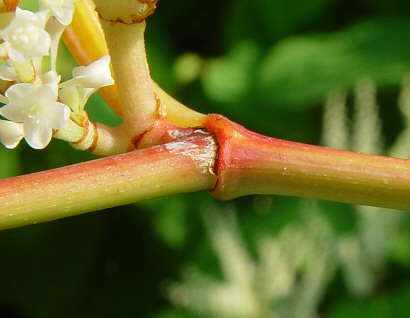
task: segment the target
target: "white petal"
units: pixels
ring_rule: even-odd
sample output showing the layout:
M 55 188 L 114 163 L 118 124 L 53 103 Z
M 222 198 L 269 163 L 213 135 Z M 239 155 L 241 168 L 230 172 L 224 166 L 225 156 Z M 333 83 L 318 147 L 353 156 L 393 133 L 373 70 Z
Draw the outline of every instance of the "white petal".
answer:
M 14 48 L 13 46 L 9 46 L 8 49 L 8 58 L 9 58 L 14 61 L 19 62 L 24 62 L 26 59 L 25 55 L 19 50 Z
M 69 106 L 73 111 L 74 112 L 78 112 L 80 107 L 80 98 L 79 93 L 77 87 L 72 86 L 68 86 L 68 87 L 61 88 L 59 91 L 59 98 L 61 102 Z
M 34 12 L 27 10 L 21 9 L 20 7 L 16 7 L 15 16 L 14 20 L 20 19 L 21 20 L 29 21 L 35 23 L 37 20 L 36 14 Z
M 42 121 L 40 124 L 43 126 L 48 127 L 54 129 L 58 129 L 63 128 L 66 124 L 69 118 L 70 114 L 70 109 L 67 105 L 57 102 L 52 103 L 54 104 L 50 104 L 46 111 L 42 114 L 41 118 L 38 119 Z
M 52 135 L 52 131 L 49 127 L 45 127 L 34 121 L 27 121 L 24 124 L 25 141 L 33 148 L 36 149 L 42 149 L 46 147 L 49 143 L 51 140 Z
M 35 87 L 33 84 L 23 83 L 18 84 L 14 84 L 6 91 L 5 95 L 8 100 L 8 104 L 0 108 L 0 114 L 6 118 L 15 122 L 23 122 L 27 116 L 33 98 L 35 91 Z
M 59 20 L 53 18 L 52 17 L 47 24 L 46 29 L 50 36 L 51 41 L 50 48 L 50 59 L 51 69 L 54 70 L 56 69 L 57 59 L 58 47 L 60 40 L 62 34 L 66 26 L 59 22 Z
M 82 109 L 84 109 L 84 107 L 88 100 L 91 96 L 93 94 L 99 89 L 95 88 L 85 88 L 83 87 L 79 86 L 77 87 L 79 95 L 81 99 L 80 106 L 81 104 Z
M 18 123 L 16 123 L 9 121 L 4 120 L 0 120 L 0 139 L 3 144 L 8 148 L 11 149 L 15 148 L 23 137 L 24 135 L 23 125 Z
M 38 97 L 38 102 L 42 104 L 48 104 L 48 103 L 56 101 L 58 96 L 58 86 L 51 83 L 52 84 L 48 84 L 40 86 L 37 90 L 35 95 Z
M 36 19 L 36 25 L 37 25 L 42 28 L 45 28 L 45 26 L 49 17 L 49 11 L 47 10 L 42 10 L 35 13 Z
M 23 122 L 26 118 L 27 116 L 26 112 L 26 108 L 24 104 L 6 104 L 6 105 L 0 108 L 0 115 L 1 115 L 7 119 L 8 119 L 15 122 Z
M 61 79 L 61 75 L 58 75 L 57 72 L 53 71 L 50 71 L 42 75 L 42 81 L 43 85 L 50 85 L 55 86 L 55 89 L 58 90 L 58 83 L 59 83 Z
M 73 15 L 74 9 L 74 3 L 78 0 L 62 0 L 64 1 L 58 0 L 59 1 L 53 0 L 40 0 L 40 7 L 49 9 L 51 13 L 61 24 L 66 25 L 70 24 Z
M 10 103 L 18 103 L 23 99 L 29 94 L 34 93 L 36 89 L 34 85 L 33 84 L 25 83 L 19 83 L 11 86 L 6 90 L 5 95 L 8 99 L 9 99 Z
M 35 14 L 29 11 L 23 10 L 17 8 L 15 16 L 7 27 L 1 30 L 0 31 L 0 37 L 7 43 L 6 48 L 10 59 L 15 61 L 22 62 L 33 57 L 47 55 L 50 45 L 50 36 L 44 29 L 47 16 L 47 12 L 39 12 Z
M 2 64 L 4 65 L 0 65 L 0 79 L 10 81 L 15 81 L 19 79 L 19 78 L 14 68 L 15 67 L 13 67 L 6 65 Z
M 87 66 L 83 66 L 77 67 L 73 69 L 73 75 L 74 79 L 77 79 L 81 86 L 89 88 L 97 88 L 107 86 L 114 84 L 114 81 L 111 75 L 109 66 L 110 60 L 110 56 L 106 55 L 95 61 Z

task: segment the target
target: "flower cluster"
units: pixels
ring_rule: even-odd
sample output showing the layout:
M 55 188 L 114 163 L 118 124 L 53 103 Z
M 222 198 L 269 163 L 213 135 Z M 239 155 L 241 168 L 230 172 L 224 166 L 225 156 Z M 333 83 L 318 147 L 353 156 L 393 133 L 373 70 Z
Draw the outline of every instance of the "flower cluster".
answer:
M 0 77 L 1 87 L 5 88 L 0 96 L 0 114 L 3 118 L 0 122 L 0 141 L 8 148 L 15 148 L 23 137 L 29 145 L 36 149 L 41 149 L 47 146 L 55 131 L 64 129 L 70 120 L 78 124 L 80 119 L 85 117 L 85 105 L 89 97 L 101 87 L 114 84 L 109 67 L 110 59 L 107 55 L 87 66 L 75 67 L 72 72 L 73 78 L 65 82 L 60 83 L 61 77 L 56 71 L 57 48 L 64 28 L 72 21 L 75 0 L 39 0 L 40 11 L 35 13 L 17 7 L 10 20 L 0 31 Z M 46 55 L 50 57 L 50 69 L 44 72 L 43 59 Z

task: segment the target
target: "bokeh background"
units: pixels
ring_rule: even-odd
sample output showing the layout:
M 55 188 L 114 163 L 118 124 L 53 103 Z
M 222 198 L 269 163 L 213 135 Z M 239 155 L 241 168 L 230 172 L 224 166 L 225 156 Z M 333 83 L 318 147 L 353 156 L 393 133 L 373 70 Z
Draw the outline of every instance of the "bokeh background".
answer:
M 325 202 L 274 196 L 251 196 L 227 202 L 216 202 L 209 193 L 196 193 L 153 200 L 0 233 L 0 317 L 12 318 L 74 317 L 231 318 L 309 318 L 313 317 L 346 318 L 367 318 L 410 317 L 410 226 L 408 213 Z M 161 0 L 154 16 L 148 18 L 147 47 L 153 78 L 179 100 L 201 112 L 222 114 L 260 133 L 296 141 L 405 157 L 410 157 L 410 130 L 408 126 L 410 111 L 410 2 L 406 0 L 275 0 L 167 1 Z M 0 149 L 0 178 L 53 168 L 92 159 L 91 155 L 73 150 L 64 142 L 55 141 L 44 151 L 35 151 L 22 143 L 17 150 Z M 92 119 L 115 125 L 120 122 L 96 95 L 88 105 Z M 62 46 L 60 71 L 68 79 L 74 62 Z M 21 1 L 24 7 L 34 6 L 34 1 Z

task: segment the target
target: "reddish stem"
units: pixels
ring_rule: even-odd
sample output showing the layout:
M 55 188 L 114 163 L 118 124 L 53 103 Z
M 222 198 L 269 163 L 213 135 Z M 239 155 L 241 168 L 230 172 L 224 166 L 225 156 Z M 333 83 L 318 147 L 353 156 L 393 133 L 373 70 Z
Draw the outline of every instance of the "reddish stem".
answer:
M 205 123 L 207 130 L 215 134 L 218 144 L 218 159 L 216 171 L 219 178 L 217 185 L 213 193 L 219 199 L 226 200 L 245 195 L 256 194 L 277 194 L 307 197 L 351 203 L 401 209 L 410 209 L 410 161 L 402 159 L 345 151 L 287 141 L 266 137 L 252 132 L 220 115 L 209 115 Z
M 57 219 L 87 212 L 157 197 L 179 193 L 207 190 L 213 188 L 216 182 L 216 176 L 212 173 L 216 152 L 215 143 L 213 137 L 203 132 L 193 131 L 192 134 L 177 138 L 172 142 L 147 149 L 51 170 L 0 180 L 0 229 L 4 229 Z

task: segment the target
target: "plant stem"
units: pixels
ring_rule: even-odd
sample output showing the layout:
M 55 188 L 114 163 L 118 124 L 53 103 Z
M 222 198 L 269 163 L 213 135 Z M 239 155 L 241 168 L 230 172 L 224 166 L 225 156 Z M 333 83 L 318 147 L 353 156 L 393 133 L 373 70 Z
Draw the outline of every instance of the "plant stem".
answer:
M 195 111 L 191 109 L 179 102 L 173 98 L 167 93 L 157 84 L 153 81 L 155 92 L 160 102 L 160 113 L 171 122 L 181 127 L 194 127 L 203 126 L 203 123 L 206 117 L 206 115 Z
M 211 172 L 216 154 L 215 142 L 212 136 L 202 133 L 184 139 L 143 150 L 42 172 L 0 180 L 0 229 L 7 229 L 35 223 L 53 220 L 83 213 L 176 193 L 193 192 L 212 189 L 216 182 L 216 176 Z
M 149 71 L 145 53 L 145 43 L 144 38 L 145 22 L 134 24 L 126 24 L 117 22 L 105 21 L 100 19 L 104 32 L 112 62 L 116 84 L 118 88 L 123 114 L 124 123 L 129 131 L 131 136 L 137 136 L 152 127 L 157 114 L 157 104 L 152 82 Z
M 101 57 L 108 54 L 108 50 L 101 25 L 97 14 L 94 10 L 94 5 L 87 0 L 80 0 L 75 5 L 75 10 L 72 24 L 65 29 L 63 37 L 65 43 L 77 62 L 82 65 L 87 65 Z M 204 119 L 205 115 L 192 110 L 174 99 L 165 92 L 155 83 L 153 83 L 155 93 L 160 102 L 160 107 L 163 112 L 165 117 L 172 122 L 182 127 L 190 127 L 201 126 Z M 112 109 L 121 117 L 123 113 L 121 106 L 117 85 L 114 85 L 106 87 L 100 88 L 99 92 Z
M 216 172 L 219 178 L 218 183 L 213 193 L 217 198 L 226 200 L 245 195 L 256 194 L 276 194 L 307 197 L 356 204 L 376 206 L 406 210 L 410 210 L 410 160 L 400 159 L 332 149 L 281 140 L 260 135 L 250 131 L 239 125 L 234 123 L 219 115 L 209 115 L 205 125 L 209 131 L 215 133 L 219 148 Z
M 123 126 L 112 127 L 99 123 L 92 123 L 86 115 L 80 125 L 70 119 L 63 128 L 55 131 L 52 137 L 69 142 L 75 149 L 87 151 L 96 155 L 107 156 L 114 155 L 126 152 L 129 145 L 129 139 Z

